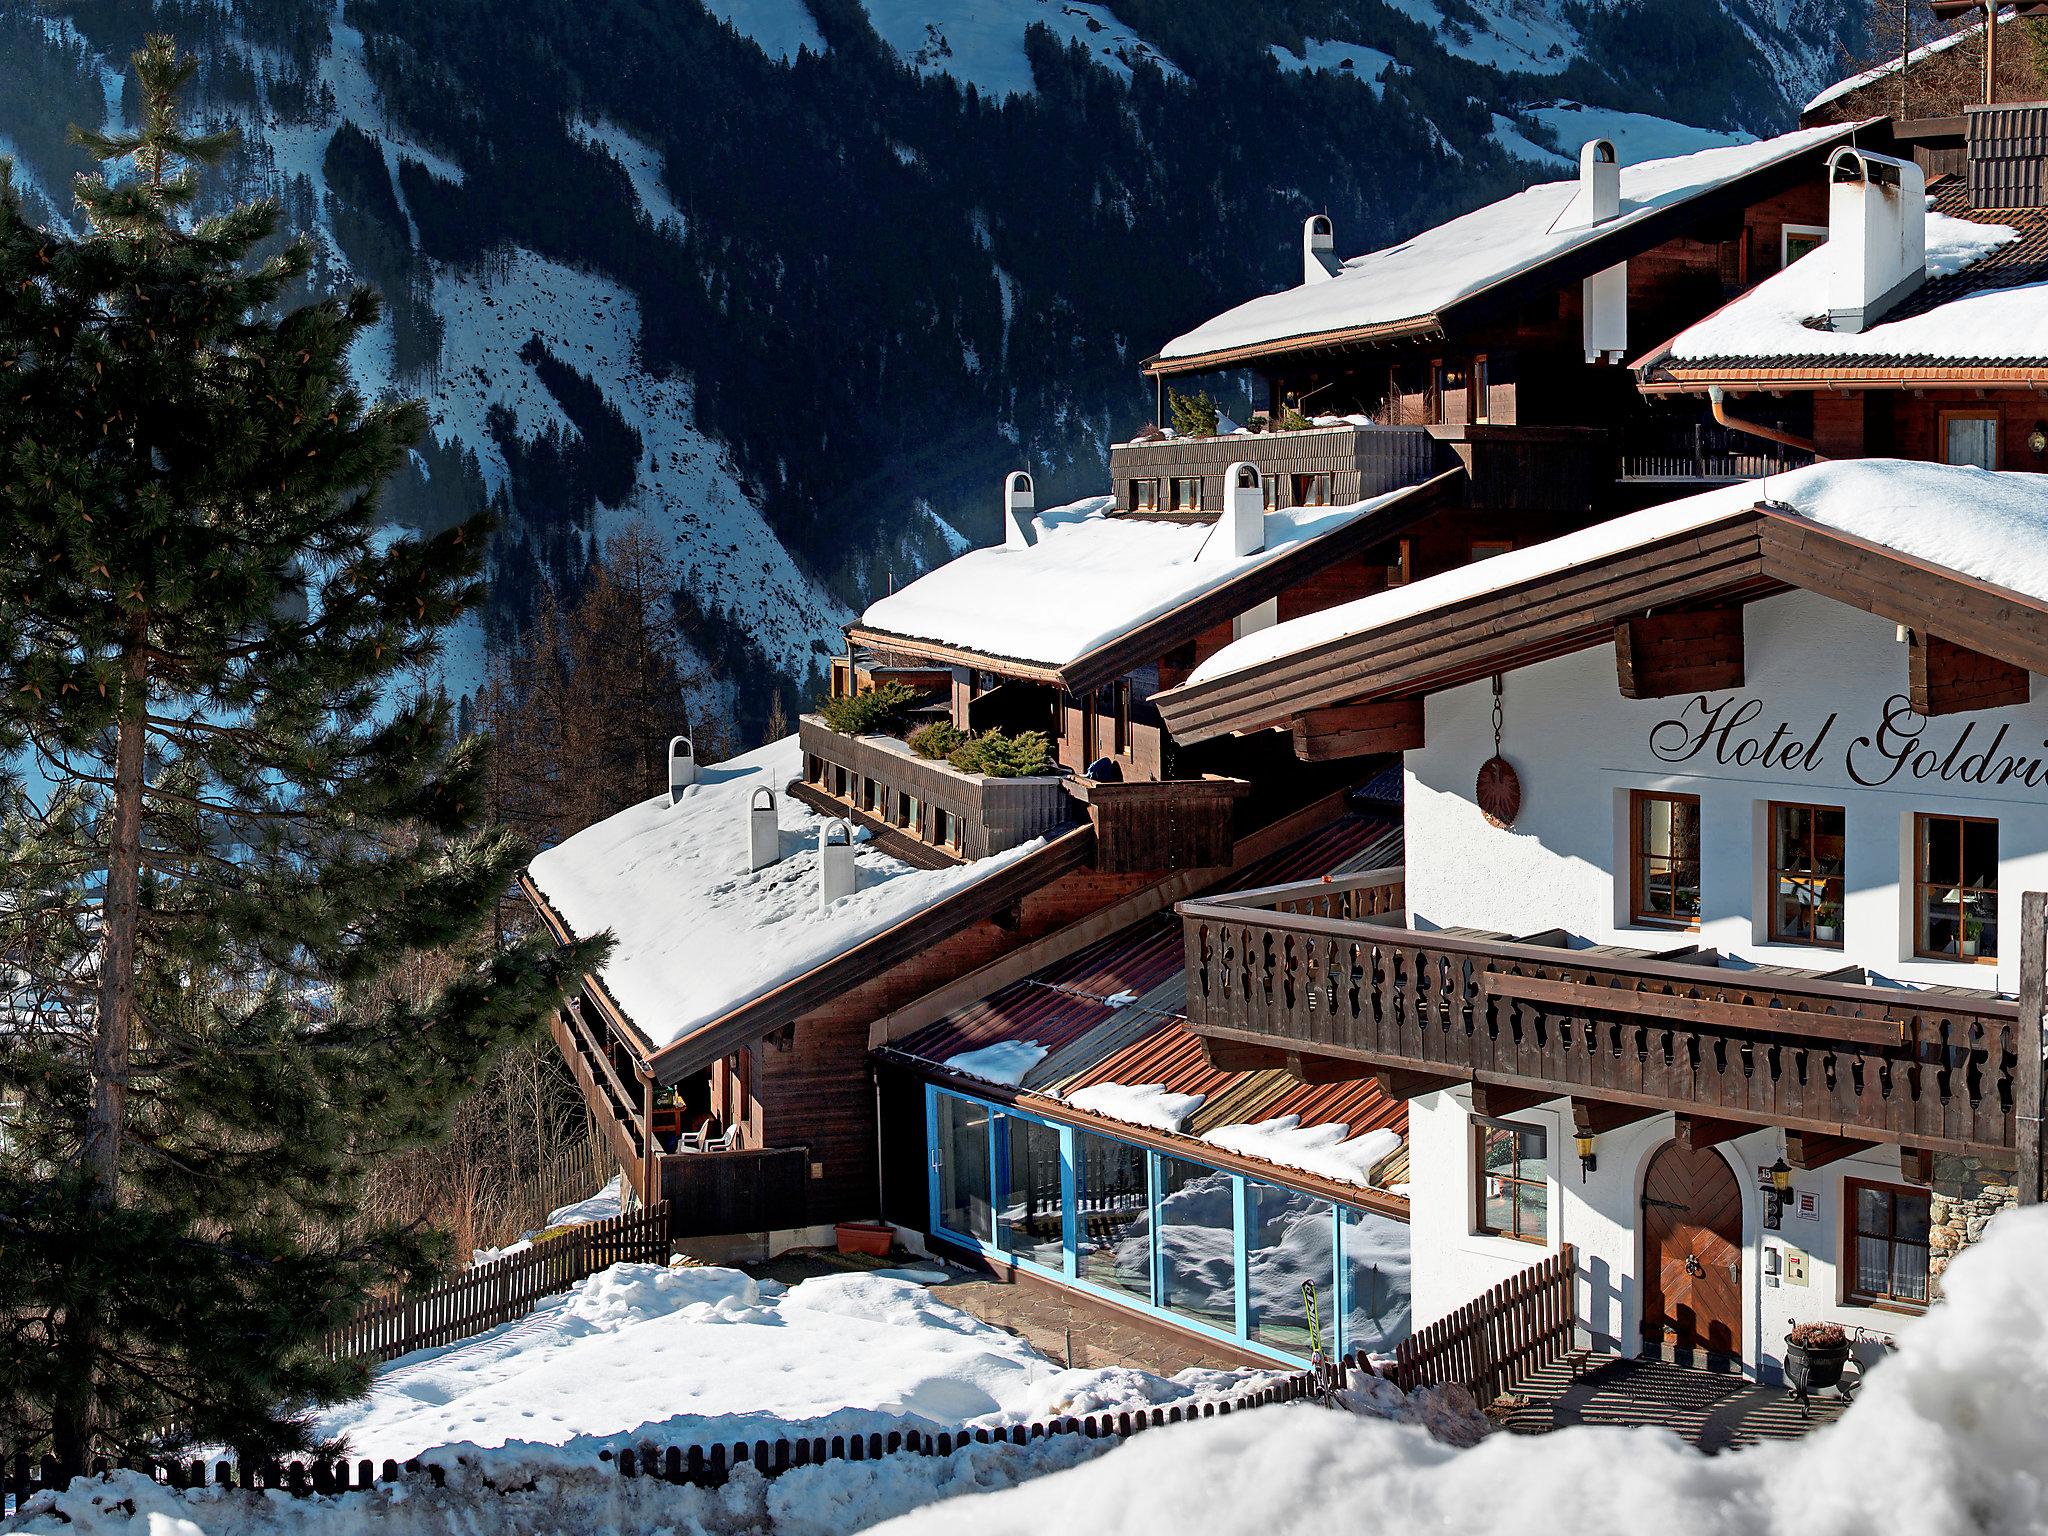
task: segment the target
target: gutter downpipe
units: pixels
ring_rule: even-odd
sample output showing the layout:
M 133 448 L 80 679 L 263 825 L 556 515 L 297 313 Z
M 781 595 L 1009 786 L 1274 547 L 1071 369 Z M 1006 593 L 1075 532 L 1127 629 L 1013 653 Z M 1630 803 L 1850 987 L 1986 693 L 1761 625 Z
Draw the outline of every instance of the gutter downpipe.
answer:
M 1774 428 L 1732 417 L 1726 412 L 1724 388 L 1719 385 L 1710 385 L 1707 390 L 1715 423 L 1731 430 L 1747 434 L 1813 454 L 1817 460 L 1825 458 L 1819 451 L 1815 442 Z

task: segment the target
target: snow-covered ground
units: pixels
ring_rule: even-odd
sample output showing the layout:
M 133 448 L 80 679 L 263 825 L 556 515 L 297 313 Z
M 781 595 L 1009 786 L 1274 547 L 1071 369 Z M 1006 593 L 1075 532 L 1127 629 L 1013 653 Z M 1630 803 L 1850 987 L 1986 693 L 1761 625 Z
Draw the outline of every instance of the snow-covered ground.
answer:
M 803 48 L 822 55 L 827 49 L 804 0 L 703 0 L 708 11 L 760 46 L 765 54 L 789 63 Z
M 785 1286 L 728 1269 L 622 1264 L 597 1274 L 514 1323 L 456 1345 L 415 1353 L 379 1369 L 368 1397 L 325 1412 L 319 1431 L 348 1439 L 353 1455 L 384 1459 L 542 1444 L 586 1453 L 647 1442 L 684 1445 L 768 1438 L 994 1425 L 1228 1396 L 1269 1378 L 1255 1373 L 1191 1370 L 1169 1379 L 1128 1368 L 1064 1369 L 1018 1338 L 946 1304 L 920 1281 L 943 1278 L 943 1270 L 836 1274 Z
M 1377 96 L 1384 93 L 1383 78 L 1390 69 L 1398 72 L 1401 67 L 1392 55 L 1364 45 L 1338 40 L 1306 38 L 1299 54 L 1280 44 L 1271 45 L 1270 52 L 1281 70 L 1292 73 L 1319 71 L 1351 77 L 1369 85 Z
M 1134 62 L 1150 61 L 1171 76 L 1180 72 L 1144 39 L 1120 22 L 1106 6 L 1073 0 L 863 0 L 870 20 L 877 32 L 904 61 L 925 74 L 946 74 L 992 98 L 1032 93 L 1035 88 L 1023 39 L 1031 24 L 1045 24 L 1062 45 L 1076 41 L 1086 45 L 1099 63 L 1121 79 L 1129 80 Z
M 1839 1420 L 1806 1439 L 1703 1458 L 1665 1430 L 1577 1428 L 1539 1438 L 1497 1434 L 1473 1450 L 1454 1450 L 1410 1426 L 1354 1419 L 1299 1406 L 1203 1422 L 1178 1433 L 1146 1435 L 1092 1464 L 971 1505 L 939 1504 L 885 1528 L 895 1536 L 957 1531 L 969 1522 L 978 1536 L 1039 1536 L 1048 1531 L 1200 1532 L 1202 1536 L 1314 1536 L 1336 1529 L 1404 1533 L 1656 1533 L 1660 1536 L 2016 1536 L 2048 1530 L 2048 1484 L 2040 1448 L 2048 1441 L 2048 1310 L 2038 1277 L 2048 1268 L 2048 1211 L 2034 1208 L 1998 1217 L 1981 1246 L 1963 1253 L 1944 1278 L 1948 1301 L 1902 1332 L 1900 1353 L 1873 1369 L 1855 1403 Z

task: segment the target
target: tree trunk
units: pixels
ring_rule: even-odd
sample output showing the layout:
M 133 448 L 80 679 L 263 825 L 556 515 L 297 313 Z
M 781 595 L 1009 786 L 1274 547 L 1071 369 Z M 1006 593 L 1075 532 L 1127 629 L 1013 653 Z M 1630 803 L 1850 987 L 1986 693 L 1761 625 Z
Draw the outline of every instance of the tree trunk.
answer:
M 147 616 L 138 613 L 130 621 L 122 662 L 121 714 L 117 731 L 105 888 L 102 909 L 102 948 L 92 1061 L 92 1099 L 86 1119 L 81 1159 L 85 1179 L 83 1219 L 89 1223 L 117 1207 L 130 1049 L 136 1005 L 147 688 Z M 83 1299 L 68 1311 L 57 1348 L 64 1367 L 53 1411 L 53 1451 L 67 1477 L 85 1473 L 95 1433 L 94 1377 L 102 1322 L 96 1302 Z

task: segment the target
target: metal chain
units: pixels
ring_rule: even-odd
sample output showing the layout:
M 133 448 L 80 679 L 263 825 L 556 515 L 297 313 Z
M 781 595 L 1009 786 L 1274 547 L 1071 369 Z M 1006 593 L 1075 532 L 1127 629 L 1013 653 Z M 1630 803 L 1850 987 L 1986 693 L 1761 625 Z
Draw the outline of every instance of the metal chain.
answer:
M 1503 697 L 1503 677 L 1497 673 L 1492 680 L 1493 701 L 1492 706 L 1492 723 L 1494 743 L 1494 754 L 1497 758 L 1500 755 L 1504 720 Z

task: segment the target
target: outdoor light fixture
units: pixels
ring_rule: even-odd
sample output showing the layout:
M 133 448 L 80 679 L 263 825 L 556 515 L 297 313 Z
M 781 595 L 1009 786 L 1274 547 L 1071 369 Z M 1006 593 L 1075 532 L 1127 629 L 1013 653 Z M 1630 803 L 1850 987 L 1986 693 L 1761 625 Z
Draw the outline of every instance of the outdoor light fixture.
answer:
M 1596 1144 L 1596 1134 L 1589 1131 L 1581 1131 L 1574 1134 L 1574 1146 L 1581 1165 L 1583 1183 L 1587 1175 L 1597 1167 Z
M 1764 1229 L 1773 1231 L 1781 1230 L 1784 1205 L 1792 1183 L 1792 1171 L 1781 1153 L 1768 1172 L 1768 1181 L 1764 1189 L 1765 1196 Z
M 2026 442 L 2029 448 L 2037 457 L 2048 455 L 2048 422 L 2037 421 L 2029 432 Z
M 1792 1171 L 1784 1157 L 1780 1154 L 1770 1171 L 1772 1185 L 1775 1191 L 1781 1196 L 1790 1191 L 1792 1184 Z

